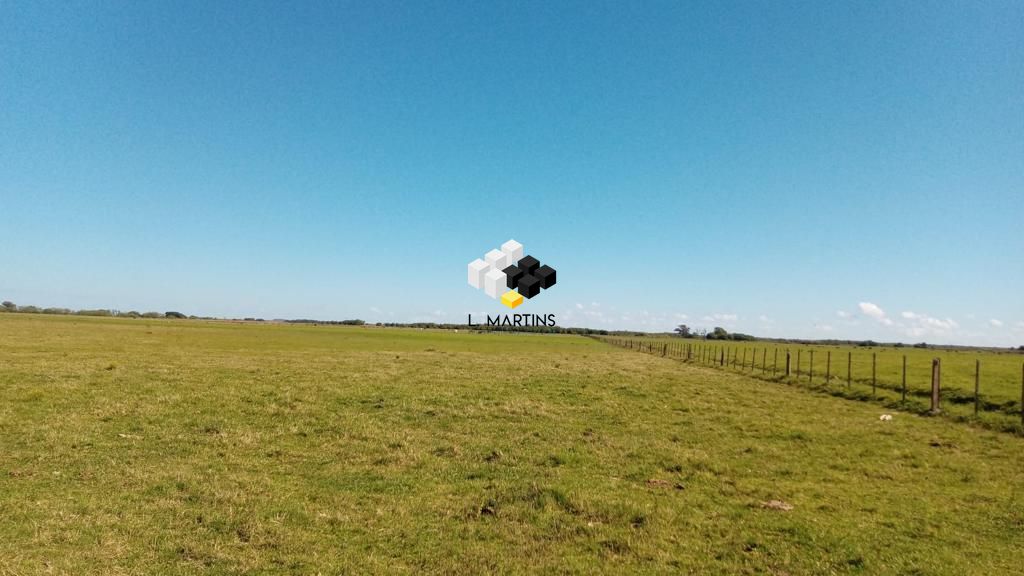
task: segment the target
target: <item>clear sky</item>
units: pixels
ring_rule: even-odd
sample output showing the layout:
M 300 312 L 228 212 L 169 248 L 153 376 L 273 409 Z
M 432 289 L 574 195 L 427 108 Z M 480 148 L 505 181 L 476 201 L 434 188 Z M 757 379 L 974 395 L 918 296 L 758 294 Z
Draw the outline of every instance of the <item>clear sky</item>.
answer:
M 559 272 L 559 284 L 515 311 L 556 314 L 560 325 L 667 330 L 679 322 L 764 335 L 1021 345 L 1024 337 L 1024 2 L 513 2 L 216 3 L 204 2 L 4 2 L 0 16 L 0 298 L 39 306 L 101 307 L 237 317 L 465 321 L 465 315 L 508 311 L 466 283 L 466 264 L 512 237 Z

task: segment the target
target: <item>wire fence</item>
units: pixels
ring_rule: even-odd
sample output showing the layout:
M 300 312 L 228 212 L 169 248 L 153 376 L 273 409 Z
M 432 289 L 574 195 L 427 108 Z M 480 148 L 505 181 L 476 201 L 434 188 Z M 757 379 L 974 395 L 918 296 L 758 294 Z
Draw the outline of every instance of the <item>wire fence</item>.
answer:
M 1005 358 L 989 354 L 994 374 L 986 383 L 982 357 L 965 359 L 958 353 L 954 372 L 956 385 L 943 387 L 943 357 L 927 357 L 928 351 L 916 350 L 911 354 L 888 348 L 881 357 L 877 350 L 863 351 L 851 348 L 788 346 L 782 344 L 760 345 L 753 343 L 722 343 L 704 340 L 695 340 L 594 336 L 598 340 L 623 348 L 709 367 L 743 373 L 762 379 L 802 384 L 852 399 L 879 401 L 891 407 L 931 414 L 943 413 L 959 419 L 987 420 L 997 428 L 1024 433 L 1024 362 L 1017 354 Z M 1014 384 L 1012 372 L 1020 361 L 1019 388 Z

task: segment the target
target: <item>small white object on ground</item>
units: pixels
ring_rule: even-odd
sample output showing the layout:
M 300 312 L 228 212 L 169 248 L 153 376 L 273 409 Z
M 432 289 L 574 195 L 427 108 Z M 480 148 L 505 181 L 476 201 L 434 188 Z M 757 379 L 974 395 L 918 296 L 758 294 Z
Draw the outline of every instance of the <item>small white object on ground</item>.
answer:
M 892 419 L 892 415 L 888 414 L 883 414 L 879 417 L 881 421 L 891 421 Z

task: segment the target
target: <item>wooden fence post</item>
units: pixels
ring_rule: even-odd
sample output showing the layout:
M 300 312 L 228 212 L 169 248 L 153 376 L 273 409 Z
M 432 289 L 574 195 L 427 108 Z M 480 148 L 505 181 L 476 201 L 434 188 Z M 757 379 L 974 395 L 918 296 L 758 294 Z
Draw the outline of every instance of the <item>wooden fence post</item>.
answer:
M 723 347 L 721 351 L 719 365 L 720 367 L 724 367 L 725 363 L 725 359 L 727 351 L 727 350 L 728 349 Z
M 906 355 L 903 355 L 902 362 L 902 401 L 906 403 Z
M 974 413 L 977 417 L 979 410 L 979 406 L 980 370 L 980 360 L 976 359 L 975 384 L 974 397 Z
M 752 371 L 753 372 L 755 364 L 756 364 L 756 347 L 752 349 L 751 372 Z
M 772 375 L 775 376 L 777 372 L 778 354 L 778 349 L 776 346 L 774 354 L 773 369 Z
M 802 350 L 798 349 L 796 362 L 795 373 L 798 377 L 800 373 L 801 361 L 801 351 Z
M 872 395 L 874 396 L 876 393 L 876 381 L 877 383 L 876 374 L 876 365 L 877 353 L 873 352 L 872 357 Z
M 766 374 L 766 367 L 767 351 L 767 347 L 765 347 L 763 351 L 762 360 L 762 374 Z
M 934 358 L 932 364 L 932 383 L 931 406 L 931 413 L 936 414 L 940 412 L 940 382 L 941 378 L 940 373 L 940 358 Z
M 744 348 L 743 353 L 743 359 L 741 365 L 741 370 L 744 369 L 745 369 L 745 365 L 747 352 L 746 348 Z
M 785 374 L 788 378 L 791 372 L 791 354 L 787 349 L 786 356 Z

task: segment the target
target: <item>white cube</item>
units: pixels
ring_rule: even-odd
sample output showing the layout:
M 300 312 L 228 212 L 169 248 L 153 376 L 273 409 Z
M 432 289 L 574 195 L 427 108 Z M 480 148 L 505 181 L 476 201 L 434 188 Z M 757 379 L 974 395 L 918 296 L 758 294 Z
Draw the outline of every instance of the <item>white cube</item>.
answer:
M 485 274 L 490 270 L 490 264 L 479 258 L 469 263 L 468 268 L 468 283 L 475 288 L 479 289 L 483 287 Z
M 512 239 L 501 245 L 501 251 L 507 256 L 507 265 L 516 265 L 520 259 L 522 259 L 524 251 L 522 244 Z
M 497 298 L 506 291 L 506 274 L 502 271 L 498 269 L 492 269 L 485 274 L 484 285 L 484 290 L 486 294 L 492 298 Z
M 496 249 L 487 252 L 484 258 L 487 263 L 494 269 L 501 271 L 505 268 L 510 265 L 507 257 L 505 253 Z

